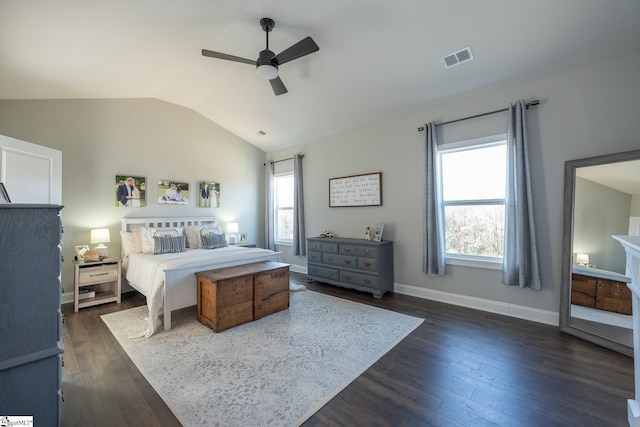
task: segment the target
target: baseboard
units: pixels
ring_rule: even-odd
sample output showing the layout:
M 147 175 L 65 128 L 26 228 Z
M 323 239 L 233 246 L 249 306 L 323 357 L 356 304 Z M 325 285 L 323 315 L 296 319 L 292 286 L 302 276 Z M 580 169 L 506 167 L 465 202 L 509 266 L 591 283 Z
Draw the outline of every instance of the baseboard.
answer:
M 554 326 L 559 326 L 559 313 L 555 312 L 479 298 L 433 290 L 414 286 L 394 283 L 394 292 L 401 294 L 450 304 L 508 316 L 536 322 Z M 306 265 L 295 265 L 291 264 L 290 271 L 307 275 L 308 270 Z M 74 296 L 73 292 L 66 292 L 62 294 L 62 303 L 74 303 Z M 126 290 L 123 282 L 123 292 Z
M 68 303 L 74 303 L 74 292 L 63 292 L 62 295 L 61 303 L 63 304 Z
M 406 295 L 450 304 L 479 310 L 508 316 L 545 324 L 555 326 L 559 326 L 559 313 L 551 311 L 490 300 L 474 297 L 444 292 L 413 286 L 394 283 L 394 292 Z

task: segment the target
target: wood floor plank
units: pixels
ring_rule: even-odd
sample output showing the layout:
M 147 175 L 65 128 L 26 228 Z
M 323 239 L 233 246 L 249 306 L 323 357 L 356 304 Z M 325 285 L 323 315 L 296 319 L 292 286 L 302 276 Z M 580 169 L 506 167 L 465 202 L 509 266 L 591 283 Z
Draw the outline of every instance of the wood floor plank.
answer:
M 347 425 L 362 426 L 562 426 L 591 425 L 626 426 L 626 399 L 633 397 L 633 359 L 559 332 L 556 327 L 397 294 L 388 294 L 377 300 L 369 294 L 318 283 L 306 283 L 306 275 L 291 272 L 291 282 L 307 285 L 311 290 L 426 319 L 419 327 L 304 423 L 305 427 Z M 144 297 L 135 292 L 124 293 L 121 305 L 113 303 L 83 309 L 74 314 L 72 304 L 64 304 L 65 366 L 63 370 L 63 426 L 181 426 L 179 421 L 131 361 L 99 317 L 103 314 L 145 305 Z

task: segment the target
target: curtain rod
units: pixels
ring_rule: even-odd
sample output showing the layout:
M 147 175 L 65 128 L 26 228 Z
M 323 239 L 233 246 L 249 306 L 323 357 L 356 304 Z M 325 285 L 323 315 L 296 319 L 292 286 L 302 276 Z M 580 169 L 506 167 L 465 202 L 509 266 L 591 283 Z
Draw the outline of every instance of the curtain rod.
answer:
M 291 157 L 287 158 L 274 161 L 270 161 L 269 163 L 274 164 L 274 163 L 278 163 L 283 161 L 292 160 L 294 159 L 294 157 Z M 304 155 L 300 155 L 301 158 L 304 158 Z M 262 164 L 264 165 L 268 164 L 266 163 Z
M 481 117 L 507 111 L 510 109 L 508 108 L 505 108 L 493 111 L 479 114 L 458 119 L 452 120 L 435 125 L 441 126 L 467 120 Z M 527 109 L 531 106 L 539 105 L 540 101 L 539 100 L 535 100 L 525 104 Z M 417 128 L 418 132 L 421 132 L 425 130 L 424 126 Z

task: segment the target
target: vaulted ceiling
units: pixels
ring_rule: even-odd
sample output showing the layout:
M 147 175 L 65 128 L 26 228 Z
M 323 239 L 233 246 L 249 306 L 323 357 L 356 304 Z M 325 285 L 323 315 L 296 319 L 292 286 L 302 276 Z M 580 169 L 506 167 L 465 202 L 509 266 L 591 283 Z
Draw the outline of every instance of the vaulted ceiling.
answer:
M 155 98 L 190 108 L 265 151 L 311 140 L 422 109 L 439 102 L 640 49 L 640 0 L 486 0 L 406 0 L 316 1 L 282 0 L 57 0 L 1 0 L 0 5 L 0 99 Z M 280 76 L 289 92 L 276 97 L 267 81 L 260 79 L 251 65 L 203 57 L 200 50 L 207 49 L 254 60 L 265 47 L 265 35 L 258 21 L 265 16 L 275 20 L 275 27 L 269 38 L 270 49 L 277 53 L 310 35 L 320 47 L 320 51 L 280 66 Z M 441 57 L 470 45 L 474 59 L 445 70 Z

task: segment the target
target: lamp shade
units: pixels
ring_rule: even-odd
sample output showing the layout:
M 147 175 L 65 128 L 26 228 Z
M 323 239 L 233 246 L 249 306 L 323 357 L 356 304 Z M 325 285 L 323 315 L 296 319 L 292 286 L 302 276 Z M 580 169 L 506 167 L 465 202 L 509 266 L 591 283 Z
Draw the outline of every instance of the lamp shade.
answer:
M 239 227 L 238 228 L 238 223 L 228 223 L 227 226 L 227 233 L 238 233 Z
M 576 262 L 579 264 L 584 265 L 588 265 L 589 263 L 589 254 L 579 253 L 576 255 Z
M 98 244 L 109 243 L 110 241 L 110 234 L 109 229 L 105 228 L 101 228 L 103 229 L 95 229 L 91 230 L 91 244 Z

